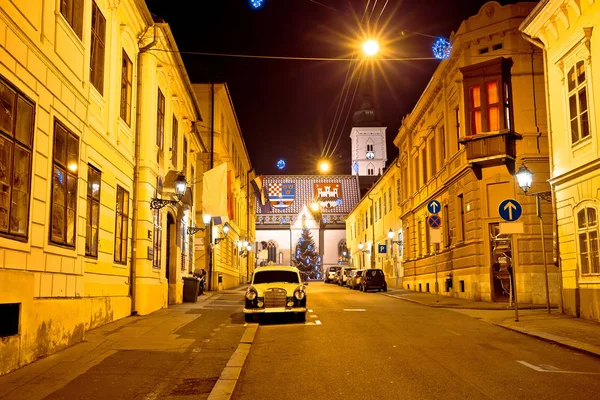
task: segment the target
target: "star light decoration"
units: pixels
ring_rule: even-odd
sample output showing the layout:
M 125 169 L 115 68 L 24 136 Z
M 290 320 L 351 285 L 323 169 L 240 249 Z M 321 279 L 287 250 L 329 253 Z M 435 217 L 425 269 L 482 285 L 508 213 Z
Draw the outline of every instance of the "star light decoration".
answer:
M 250 3 L 253 8 L 257 9 L 261 7 L 263 5 L 264 1 L 265 0 L 250 0 Z
M 452 48 L 450 41 L 448 39 L 441 37 L 437 38 L 432 47 L 432 50 L 435 58 L 441 60 L 448 58 L 450 55 Z
M 283 170 L 285 168 L 286 164 L 284 160 L 282 159 L 280 159 L 281 160 L 277 161 L 277 164 L 276 165 L 279 170 Z

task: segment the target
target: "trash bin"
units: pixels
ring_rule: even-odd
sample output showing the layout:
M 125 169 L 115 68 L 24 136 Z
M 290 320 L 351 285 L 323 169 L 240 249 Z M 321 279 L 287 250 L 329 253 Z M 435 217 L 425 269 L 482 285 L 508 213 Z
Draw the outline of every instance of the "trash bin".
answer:
M 183 298 L 183 302 L 197 302 L 198 297 L 199 285 L 199 280 L 194 277 L 184 277 Z

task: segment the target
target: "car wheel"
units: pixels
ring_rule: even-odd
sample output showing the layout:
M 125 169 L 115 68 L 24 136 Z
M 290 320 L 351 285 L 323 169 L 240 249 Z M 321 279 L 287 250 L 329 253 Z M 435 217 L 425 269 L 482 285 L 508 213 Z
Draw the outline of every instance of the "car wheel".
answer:
M 252 314 L 245 314 L 245 322 L 250 323 L 254 321 L 254 315 Z
M 384 287 L 382 289 L 383 292 L 387 292 L 387 284 L 384 284 Z
M 298 321 L 304 323 L 306 320 L 306 313 L 298 313 Z

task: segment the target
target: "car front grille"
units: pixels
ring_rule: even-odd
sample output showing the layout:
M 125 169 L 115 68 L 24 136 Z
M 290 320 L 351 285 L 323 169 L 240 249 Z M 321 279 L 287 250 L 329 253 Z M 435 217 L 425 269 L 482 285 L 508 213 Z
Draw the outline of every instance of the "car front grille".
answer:
M 266 290 L 264 298 L 264 305 L 266 308 L 275 307 L 286 307 L 286 292 L 284 289 L 276 288 Z

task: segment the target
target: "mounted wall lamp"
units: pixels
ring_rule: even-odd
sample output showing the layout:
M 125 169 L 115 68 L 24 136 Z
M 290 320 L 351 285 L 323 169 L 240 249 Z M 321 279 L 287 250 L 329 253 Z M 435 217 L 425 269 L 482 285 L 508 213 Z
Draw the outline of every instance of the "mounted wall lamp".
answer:
M 177 197 L 177 200 L 169 200 L 165 199 L 153 198 L 150 203 L 150 208 L 155 210 L 160 209 L 168 205 L 174 205 L 178 204 L 185 193 L 187 188 L 187 183 L 183 174 L 179 174 L 177 178 L 174 183 L 175 189 L 175 193 Z
M 364 245 L 361 241 L 358 245 L 359 250 L 364 253 L 370 254 L 370 250 L 368 249 L 364 249 Z
M 387 234 L 387 235 L 390 240 L 392 244 L 397 244 L 401 246 L 404 243 L 400 240 L 393 240 L 393 239 L 395 235 L 392 229 L 390 228 Z
M 238 255 L 242 257 L 244 257 L 248 256 L 248 255 L 251 250 L 251 246 L 247 240 L 242 241 L 244 242 L 239 241 L 237 242 L 238 248 Z
M 197 226 L 195 227 L 188 227 L 187 229 L 187 233 L 191 235 L 192 235 L 200 231 L 204 231 L 206 226 L 209 224 L 212 218 L 210 214 L 204 214 L 203 216 L 203 220 L 204 226 L 202 227 Z
M 215 243 L 213 244 L 217 245 L 224 239 L 227 237 L 230 228 L 229 225 L 226 223 L 225 223 L 222 229 L 224 234 L 224 236 L 215 238 Z

